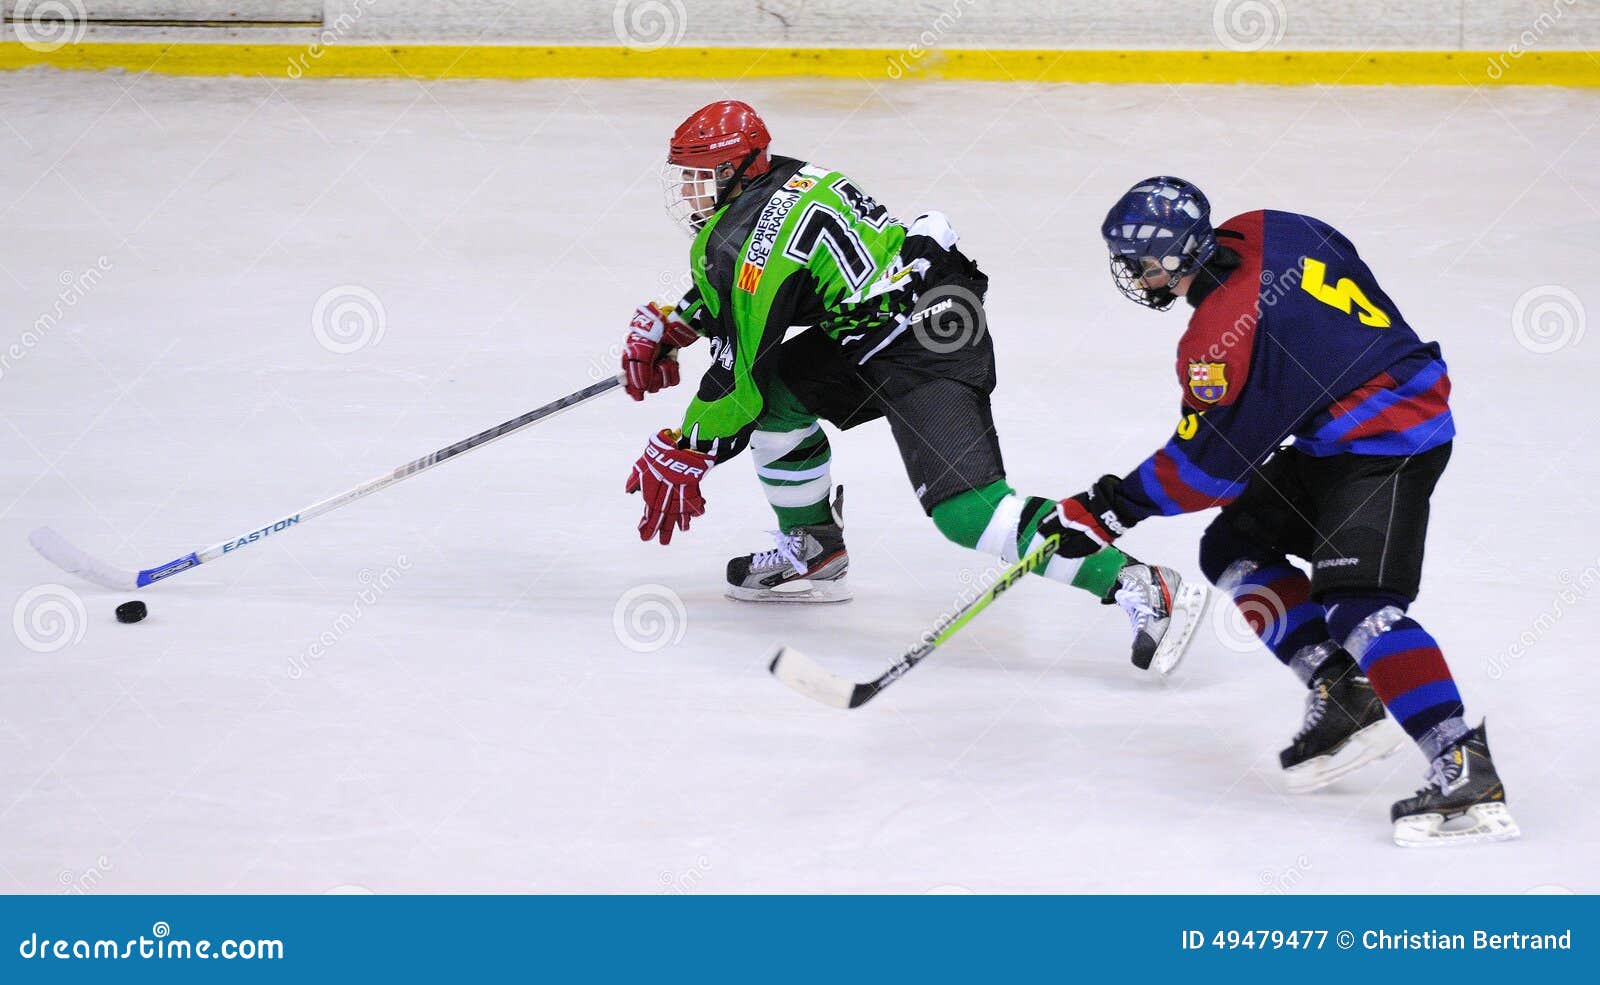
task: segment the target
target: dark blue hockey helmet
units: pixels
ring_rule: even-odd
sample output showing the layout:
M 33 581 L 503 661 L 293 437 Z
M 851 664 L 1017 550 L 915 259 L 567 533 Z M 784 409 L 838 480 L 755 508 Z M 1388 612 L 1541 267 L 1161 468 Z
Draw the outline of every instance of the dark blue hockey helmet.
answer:
M 1139 182 L 1117 201 L 1102 224 L 1102 234 L 1110 251 L 1110 265 L 1116 287 L 1130 299 L 1157 310 L 1166 310 L 1176 298 L 1172 290 L 1183 277 L 1196 270 L 1216 252 L 1217 240 L 1210 222 L 1210 205 L 1200 189 L 1184 179 L 1159 175 Z

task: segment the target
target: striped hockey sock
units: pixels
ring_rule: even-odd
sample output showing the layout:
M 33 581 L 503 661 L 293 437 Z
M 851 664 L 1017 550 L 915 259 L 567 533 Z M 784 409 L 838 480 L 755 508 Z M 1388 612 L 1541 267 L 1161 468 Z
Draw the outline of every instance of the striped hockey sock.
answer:
M 787 532 L 799 526 L 832 522 L 829 498 L 832 485 L 830 471 L 831 451 L 827 437 L 818 423 L 814 422 L 807 427 L 781 432 L 756 430 L 751 436 L 750 448 L 761 485 L 776 514 L 780 528 Z
M 1216 585 L 1228 594 L 1246 622 L 1265 646 L 1286 666 L 1290 667 L 1308 684 L 1320 663 L 1338 649 L 1332 643 L 1322 607 L 1310 599 L 1311 587 L 1307 575 L 1283 556 L 1271 559 L 1241 559 L 1228 566 Z
M 1055 509 L 1056 500 L 1018 495 L 1003 479 L 984 487 L 973 490 L 939 504 L 933 509 L 932 517 L 943 534 L 953 542 L 997 557 L 1007 563 L 1014 563 L 1038 546 L 1037 526 Z M 1117 573 L 1127 561 L 1126 556 L 1112 546 L 1086 558 L 1054 557 L 1040 574 L 1051 579 L 1083 589 L 1100 598 L 1104 598 L 1115 584 Z
M 1386 708 L 1427 754 L 1433 757 L 1465 733 L 1463 700 L 1435 638 L 1396 605 L 1378 606 L 1365 599 L 1339 600 L 1328 609 L 1335 631 L 1354 622 L 1345 639 L 1345 648 L 1357 659 Z

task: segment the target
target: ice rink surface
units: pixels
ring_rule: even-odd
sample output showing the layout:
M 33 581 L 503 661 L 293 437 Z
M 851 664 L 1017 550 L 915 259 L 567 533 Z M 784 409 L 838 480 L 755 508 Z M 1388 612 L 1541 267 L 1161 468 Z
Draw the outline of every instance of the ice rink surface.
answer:
M 1547 90 L 821 84 L 278 82 L 30 72 L 0 81 L 0 299 L 0 573 L 0 653 L 0 890 L 15 891 L 1199 891 L 1599 891 L 1593 655 L 1600 624 L 1595 388 L 1600 340 L 1579 335 L 1600 313 L 1600 94 Z M 1444 344 L 1461 437 L 1437 495 L 1419 618 L 1439 636 L 1474 717 L 1486 714 L 1523 841 L 1447 852 L 1405 852 L 1389 844 L 1388 803 L 1418 787 L 1425 765 L 1413 748 L 1318 795 L 1288 796 L 1275 756 L 1299 725 L 1303 689 L 1228 623 L 1203 625 L 1186 664 L 1165 683 L 1131 669 L 1123 617 L 1053 583 L 1019 587 L 882 699 L 849 714 L 810 704 L 768 677 L 761 655 L 780 639 L 851 675 L 874 675 L 979 578 L 984 560 L 945 543 L 918 509 L 883 424 L 835 439 L 835 476 L 847 484 L 855 601 L 840 607 L 748 607 L 720 598 L 724 560 L 767 545 L 771 516 L 744 459 L 708 479 L 709 514 L 667 548 L 638 542 L 623 478 L 651 432 L 678 421 L 688 386 L 635 405 L 619 394 L 140 594 L 152 613 L 140 626 L 114 622 L 119 595 L 76 581 L 33 554 L 25 536 L 42 522 L 122 566 L 146 568 L 288 512 L 609 374 L 633 305 L 681 291 L 688 243 L 663 213 L 656 176 L 670 130 L 700 103 L 733 95 L 754 102 L 785 152 L 847 171 L 898 215 L 943 209 L 987 272 L 1001 380 L 994 406 L 1015 487 L 1058 497 L 1139 463 L 1174 424 L 1173 347 L 1186 316 L 1135 308 L 1111 286 L 1096 223 L 1128 184 L 1151 173 L 1179 173 L 1206 188 L 1220 217 L 1264 206 L 1313 213 L 1348 233 L 1417 330 Z M 1207 514 L 1141 525 L 1124 546 L 1190 572 Z M 686 379 L 704 369 L 705 347 L 684 356 Z

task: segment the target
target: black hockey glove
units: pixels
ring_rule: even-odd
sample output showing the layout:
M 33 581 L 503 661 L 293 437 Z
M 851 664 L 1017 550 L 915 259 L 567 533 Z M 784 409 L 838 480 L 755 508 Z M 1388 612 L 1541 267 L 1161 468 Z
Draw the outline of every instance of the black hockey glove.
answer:
M 1055 533 L 1060 539 L 1059 555 L 1068 558 L 1087 557 L 1110 545 L 1136 522 L 1120 516 L 1113 505 L 1115 493 L 1123 480 L 1115 475 L 1105 475 L 1089 489 L 1059 502 L 1055 511 L 1041 523 L 1038 532 L 1045 537 Z

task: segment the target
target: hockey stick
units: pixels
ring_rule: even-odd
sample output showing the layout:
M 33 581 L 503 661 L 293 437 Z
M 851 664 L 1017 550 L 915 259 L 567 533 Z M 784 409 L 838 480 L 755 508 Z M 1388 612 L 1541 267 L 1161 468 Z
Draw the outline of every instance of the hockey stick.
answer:
M 472 436 L 445 447 L 292 514 L 158 566 L 134 572 L 122 570 L 84 553 L 50 527 L 38 527 L 29 536 L 30 543 L 43 557 L 59 567 L 99 586 L 122 590 L 140 588 L 198 566 L 383 489 L 465 453 L 491 443 L 601 395 L 623 384 L 621 374 L 598 382 Z
M 1002 573 L 995 585 L 933 626 L 886 671 L 871 682 L 856 683 L 827 670 L 801 651 L 780 643 L 772 652 L 769 671 L 793 690 L 824 704 L 843 709 L 860 707 L 907 673 L 951 637 L 1004 592 L 1030 573 L 1044 568 L 1059 548 L 1059 536 L 1053 534 L 1025 557 Z

